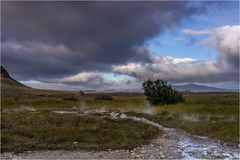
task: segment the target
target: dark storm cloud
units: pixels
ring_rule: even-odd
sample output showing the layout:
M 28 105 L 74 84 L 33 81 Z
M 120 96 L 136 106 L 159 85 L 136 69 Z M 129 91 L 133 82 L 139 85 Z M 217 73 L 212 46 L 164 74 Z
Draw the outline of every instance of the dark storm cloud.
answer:
M 158 34 L 165 29 L 175 25 L 183 18 L 192 14 L 198 10 L 191 7 L 184 2 L 168 2 L 164 1 L 156 2 L 64 2 L 11 2 L 3 1 L 1 8 L 2 23 L 1 24 L 2 62 L 17 79 L 30 79 L 53 78 L 76 74 L 85 71 L 110 71 L 112 65 L 116 65 L 125 64 L 129 62 L 150 62 L 151 58 L 147 53 L 141 54 L 134 48 L 143 45 L 146 40 Z

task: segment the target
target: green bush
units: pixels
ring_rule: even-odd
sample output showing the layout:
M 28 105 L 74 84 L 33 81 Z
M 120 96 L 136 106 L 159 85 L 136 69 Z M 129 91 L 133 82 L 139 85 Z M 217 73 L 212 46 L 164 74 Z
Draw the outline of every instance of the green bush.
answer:
M 162 80 L 158 80 L 152 81 L 153 80 L 148 80 L 143 83 L 144 95 L 147 96 L 147 100 L 152 104 L 154 105 L 159 104 L 171 104 L 180 102 L 184 101 L 182 94 L 171 87 L 171 85 L 167 84 L 168 83 Z
M 95 97 L 95 100 L 113 100 L 113 97 L 109 95 L 99 95 Z

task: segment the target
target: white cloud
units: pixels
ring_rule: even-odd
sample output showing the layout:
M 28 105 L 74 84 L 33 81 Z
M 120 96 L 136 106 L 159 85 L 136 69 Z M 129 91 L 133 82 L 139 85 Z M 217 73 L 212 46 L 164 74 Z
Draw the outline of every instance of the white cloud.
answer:
M 96 79 L 94 78 L 102 77 L 103 73 L 99 72 L 82 72 L 80 73 L 72 76 L 56 79 L 52 79 L 47 81 L 49 82 L 53 82 L 64 83 L 69 83 L 82 82 L 86 82 L 90 80 L 91 79 Z
M 123 74 L 125 74 L 136 77 L 139 79 L 143 80 L 150 79 L 162 79 L 166 80 L 183 81 L 190 81 L 195 80 L 200 77 L 204 78 L 205 77 L 209 75 L 219 74 L 219 71 L 215 63 L 210 61 L 209 62 L 205 62 L 197 61 L 190 59 L 184 59 L 186 58 L 180 59 L 181 58 L 174 59 L 172 56 L 170 60 L 169 61 L 169 57 L 162 57 L 154 55 L 156 56 L 154 63 L 146 63 L 142 64 L 138 63 L 130 63 L 125 65 L 113 66 L 113 71 Z
M 187 29 L 182 31 L 192 36 L 206 34 L 210 35 L 202 41 L 202 45 L 213 46 L 217 47 L 219 54 L 214 61 L 198 61 L 194 59 L 188 58 L 178 58 L 166 56 L 160 56 L 154 53 L 147 48 L 140 48 L 139 51 L 142 52 L 148 52 L 151 56 L 152 62 L 144 63 L 129 63 L 125 65 L 119 65 L 113 66 L 113 71 L 123 74 L 125 74 L 136 77 L 142 80 L 151 79 L 155 79 L 159 78 L 161 79 L 179 82 L 219 82 L 234 81 L 238 81 L 239 69 L 239 26 L 223 26 L 223 27 L 201 30 L 197 30 Z
M 195 59 L 189 58 L 178 58 L 167 56 L 163 57 L 161 57 L 166 64 L 174 64 L 183 63 L 187 63 L 197 61 Z
M 210 37 L 202 41 L 203 44 L 207 46 L 214 46 L 218 48 L 219 49 L 221 58 L 228 58 L 225 56 L 236 56 L 236 59 L 238 55 L 239 57 L 239 51 L 240 31 L 240 26 L 238 25 L 230 26 L 228 25 L 217 28 L 215 28 L 200 30 L 186 29 L 182 31 L 190 35 L 199 35 L 208 34 L 209 36 Z

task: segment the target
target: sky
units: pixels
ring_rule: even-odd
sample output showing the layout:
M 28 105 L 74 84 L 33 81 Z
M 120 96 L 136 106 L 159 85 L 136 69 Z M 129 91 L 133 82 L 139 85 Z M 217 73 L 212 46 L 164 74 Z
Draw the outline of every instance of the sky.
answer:
M 110 1 L 101 2 L 97 1 L 34 1 L 15 1 L 1 1 L 1 63 L 8 71 L 12 77 L 21 82 L 32 87 L 38 88 L 72 90 L 122 91 L 141 91 L 143 81 L 149 79 L 161 79 L 173 84 L 184 84 L 191 83 L 200 84 L 222 88 L 239 89 L 239 1 L 154 1 L 150 2 Z

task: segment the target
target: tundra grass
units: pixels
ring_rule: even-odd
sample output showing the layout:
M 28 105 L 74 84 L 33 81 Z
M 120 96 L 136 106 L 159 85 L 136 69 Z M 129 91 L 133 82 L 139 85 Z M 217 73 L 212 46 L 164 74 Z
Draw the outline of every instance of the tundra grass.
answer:
M 69 110 L 80 107 L 87 109 L 95 109 L 104 108 L 108 110 L 118 110 L 128 112 L 136 112 L 142 109 L 148 109 L 150 108 L 156 112 L 152 115 L 143 114 L 148 118 L 160 123 L 166 126 L 176 128 L 180 128 L 192 134 L 205 136 L 220 140 L 229 144 L 239 144 L 238 138 L 239 136 L 239 93 L 196 93 L 184 94 L 185 102 L 171 105 L 160 105 L 152 106 L 147 103 L 143 94 L 133 93 L 108 93 L 113 96 L 114 100 L 110 101 L 96 100 L 93 98 L 102 93 L 90 93 L 82 97 L 76 96 L 77 92 L 56 91 L 38 90 L 23 90 L 7 89 L 3 87 L 1 95 L 1 110 L 10 109 L 18 109 L 24 107 L 30 107 L 30 108 L 54 110 L 54 109 Z M 198 120 L 185 119 L 186 116 L 194 117 L 198 117 Z M 11 120 L 11 114 L 8 114 L 8 115 Z
M 157 136 L 159 132 L 158 129 L 150 125 L 144 124 L 128 119 L 122 119 L 116 120 L 101 116 L 98 115 L 100 114 L 80 116 L 76 114 L 67 114 L 61 115 L 48 112 L 43 113 L 27 112 L 14 112 L 10 113 L 4 113 L 1 117 L 1 152 L 11 151 L 18 152 L 29 150 L 60 149 L 72 150 L 79 149 L 95 150 L 112 149 L 130 149 L 145 143 Z
M 128 114 L 133 114 L 138 116 L 142 116 L 159 123 L 167 127 L 175 128 L 179 128 L 184 130 L 189 133 L 196 135 L 209 137 L 231 145 L 235 146 L 239 144 L 239 93 L 193 93 L 189 94 L 185 94 L 184 97 L 187 102 L 169 105 L 160 105 L 154 106 L 156 110 L 156 114 L 152 115 L 132 113 Z
M 193 114 L 212 115 L 216 115 L 235 116 L 239 117 L 239 94 L 237 93 L 193 93 L 189 94 L 185 94 L 184 97 L 186 101 L 185 103 L 181 103 L 170 105 L 160 105 L 156 106 L 158 112 L 167 111 L 172 113 L 185 114 L 183 113 L 189 114 Z
M 204 119 L 195 121 L 196 120 L 185 120 L 181 115 L 177 114 L 176 113 L 172 114 L 169 112 L 164 111 L 164 112 L 156 114 L 157 115 L 150 115 L 142 113 L 138 113 L 130 112 L 126 114 L 131 115 L 132 115 L 140 117 L 144 117 L 155 122 L 160 124 L 166 127 L 173 128 L 178 128 L 183 130 L 193 135 L 195 135 L 207 137 L 211 138 L 231 146 L 238 146 L 239 142 L 239 121 L 236 117 L 236 119 L 228 119 L 228 117 L 220 117 L 210 116 L 207 120 L 202 117 Z

